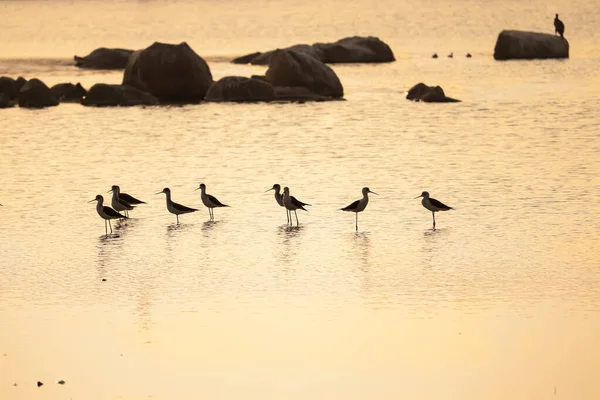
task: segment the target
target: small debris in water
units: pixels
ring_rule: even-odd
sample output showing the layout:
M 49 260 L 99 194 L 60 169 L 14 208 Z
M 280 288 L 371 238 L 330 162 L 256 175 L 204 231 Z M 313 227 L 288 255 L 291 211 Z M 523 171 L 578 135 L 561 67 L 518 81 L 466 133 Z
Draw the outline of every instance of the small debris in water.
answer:
M 13 383 L 13 386 L 16 387 L 19 385 L 17 383 Z
M 108 280 L 106 278 L 102 278 L 103 283 L 104 282 Z
M 56 382 L 57 384 L 64 385 L 65 383 L 65 381 L 64 380 L 60 380 Z
M 43 386 L 43 383 L 39 381 L 37 381 L 37 387 L 39 387 Z

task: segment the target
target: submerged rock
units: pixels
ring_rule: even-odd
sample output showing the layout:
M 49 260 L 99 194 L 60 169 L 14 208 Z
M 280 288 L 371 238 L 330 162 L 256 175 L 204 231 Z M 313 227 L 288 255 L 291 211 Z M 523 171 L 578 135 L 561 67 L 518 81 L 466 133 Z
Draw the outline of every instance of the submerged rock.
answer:
M 332 69 L 320 61 L 304 53 L 287 50 L 278 50 L 273 54 L 269 68 L 266 73 L 266 78 L 273 86 L 294 87 L 303 87 L 318 95 L 339 98 L 343 98 L 343 87 L 338 77 Z
M 236 76 L 225 77 L 216 82 L 210 87 L 205 98 L 206 101 L 219 102 L 225 101 L 236 102 L 246 102 L 271 101 L 275 99 L 275 92 L 273 86 L 269 83 L 263 80 L 249 78 Z
M 275 51 L 280 50 L 296 51 L 307 54 L 325 63 L 379 63 L 396 61 L 394 55 L 390 47 L 385 43 L 376 37 L 363 37 L 355 36 L 353 37 L 344 38 L 332 43 L 316 43 L 312 45 L 304 44 L 298 44 L 286 48 L 269 51 L 263 53 L 257 52 L 245 55 L 237 58 L 232 61 L 233 63 L 244 64 L 249 63 L 255 65 L 268 65 Z
M 124 69 L 127 64 L 129 56 L 133 53 L 133 50 L 116 48 L 100 48 L 96 49 L 86 56 L 80 57 L 76 55 L 74 56 L 75 64 L 77 67 L 89 69 Z
M 406 99 L 409 100 L 427 102 L 460 102 L 460 100 L 454 99 L 446 96 L 443 90 L 440 86 L 429 86 L 423 83 L 418 83 L 409 90 Z
M 26 82 L 20 89 L 18 97 L 18 101 L 19 107 L 26 108 L 41 108 L 55 106 L 59 104 L 58 100 L 45 83 L 38 79 L 34 78 Z
M 17 105 L 19 92 L 22 86 L 27 82 L 24 78 L 20 77 L 15 80 L 9 77 L 3 76 L 0 79 L 0 108 L 8 108 Z
M 498 36 L 494 51 L 494 58 L 498 60 L 525 59 L 569 58 L 569 44 L 567 40 L 559 36 L 543 33 L 532 32 L 513 30 L 504 30 Z
M 124 85 L 112 85 L 99 83 L 92 86 L 80 103 L 85 106 L 96 106 L 100 107 L 115 106 L 157 105 L 159 104 L 158 99 L 150 94 L 142 91 L 136 88 Z
M 83 98 L 87 92 L 80 83 L 75 84 L 69 83 L 61 83 L 53 86 L 50 89 L 60 102 L 80 103 Z
M 137 51 L 130 57 L 124 73 L 123 84 L 135 87 L 151 94 L 161 101 L 186 103 L 199 102 L 204 98 L 213 81 L 210 69 L 205 60 L 193 51 L 191 47 L 185 42 L 176 45 L 156 42 L 143 50 Z

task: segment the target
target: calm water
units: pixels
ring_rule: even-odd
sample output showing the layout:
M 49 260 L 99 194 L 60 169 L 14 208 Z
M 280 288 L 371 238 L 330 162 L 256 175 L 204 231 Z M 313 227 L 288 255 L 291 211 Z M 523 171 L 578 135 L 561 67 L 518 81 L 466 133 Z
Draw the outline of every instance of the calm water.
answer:
M 273 105 L 204 104 L 199 106 L 95 110 L 68 104 L 45 110 L 0 109 L 0 333 L 0 398 L 5 399 L 528 399 L 599 399 L 600 358 L 600 222 L 593 207 L 600 191 L 600 161 L 597 5 L 590 0 L 555 7 L 544 2 L 409 1 L 306 2 L 228 1 L 114 2 L 0 1 L 1 26 L 0 75 L 38 77 L 50 84 L 81 81 L 87 88 L 96 82 L 120 83 L 120 72 L 79 71 L 68 60 L 100 46 L 143 47 L 154 41 L 187 42 L 208 59 L 214 76 L 261 74 L 266 68 L 229 65 L 227 57 L 294 43 L 336 39 L 357 33 L 377 35 L 392 45 L 399 62 L 386 65 L 334 65 L 345 88 L 347 102 Z M 555 11 L 566 23 L 572 58 L 566 61 L 494 62 L 491 56 L 497 33 L 505 27 L 551 31 Z M 131 212 L 132 220 L 114 224 L 116 236 L 107 238 L 91 199 L 115 185 L 149 203 Z M 314 206 L 299 214 L 300 228 L 286 229 L 284 212 L 266 190 L 274 183 L 291 186 L 292 194 Z M 404 100 L 402 92 L 419 81 L 441 85 L 459 104 L 417 104 Z M 431 215 L 413 198 L 425 190 L 457 210 L 437 215 L 438 229 L 431 230 Z M 354 215 L 335 210 L 359 198 L 363 185 L 378 193 L 359 217 L 359 234 L 354 233 Z M 153 194 L 169 186 L 176 201 L 202 210 L 182 217 L 180 226 L 166 210 L 164 196 Z M 216 222 L 211 224 L 195 189 L 199 183 L 232 208 L 215 210 Z M 429 55 L 454 51 L 456 58 L 432 60 Z

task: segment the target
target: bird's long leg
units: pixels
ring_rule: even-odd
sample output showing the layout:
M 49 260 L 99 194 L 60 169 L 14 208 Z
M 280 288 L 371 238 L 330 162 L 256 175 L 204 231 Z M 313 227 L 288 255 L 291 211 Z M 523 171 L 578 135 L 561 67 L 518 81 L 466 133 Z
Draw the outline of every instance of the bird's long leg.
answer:
M 299 226 L 299 224 L 297 216 L 297 212 L 298 211 L 294 210 L 297 223 L 297 226 Z
M 286 212 L 286 224 L 289 225 L 290 221 L 289 214 L 289 210 L 288 212 L 287 208 L 284 207 Z
M 105 218 L 104 222 L 105 220 L 105 236 L 108 236 L 108 232 L 107 221 Z
M 435 214 L 436 213 L 432 212 L 433 220 L 433 227 L 435 228 L 436 223 L 435 222 Z
M 176 218 L 177 224 L 179 224 L 178 215 L 179 214 L 176 214 Z
M 358 213 L 355 213 L 356 217 L 356 231 L 358 231 L 358 220 L 357 219 Z
M 110 220 L 108 220 L 108 226 L 109 224 L 111 235 L 113 232 Z

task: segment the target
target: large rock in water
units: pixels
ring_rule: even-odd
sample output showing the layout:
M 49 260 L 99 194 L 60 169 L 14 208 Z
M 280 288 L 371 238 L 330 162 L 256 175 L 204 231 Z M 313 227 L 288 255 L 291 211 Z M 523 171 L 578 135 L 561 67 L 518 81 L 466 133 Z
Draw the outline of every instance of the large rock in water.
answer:
M 266 79 L 274 86 L 280 86 L 303 87 L 308 89 L 313 93 L 334 98 L 339 98 L 343 97 L 343 87 L 338 77 L 332 69 L 320 61 L 304 53 L 286 50 L 276 50 L 273 55 L 268 69 L 266 73 Z
M 91 69 L 124 69 L 127 64 L 129 56 L 133 53 L 133 50 L 114 48 L 100 48 L 96 49 L 86 56 L 80 57 L 76 55 L 74 57 L 76 67 Z
M 440 86 L 429 86 L 423 83 L 418 83 L 409 90 L 406 99 L 415 101 L 430 102 L 460 102 L 460 100 L 454 99 L 446 96 L 443 90 Z
M 20 89 L 18 97 L 18 101 L 19 107 L 28 108 L 41 108 L 59 105 L 58 100 L 45 83 L 38 79 L 34 78 L 26 82 Z
M 207 93 L 205 100 L 215 102 L 227 101 L 232 102 L 246 102 L 271 101 L 275 99 L 275 92 L 273 86 L 269 83 L 263 80 L 249 78 L 236 76 L 225 77 L 212 84 Z
M 512 30 L 504 30 L 499 34 L 494 51 L 494 58 L 497 60 L 522 59 L 569 58 L 569 44 L 567 40 L 558 36 L 550 34 Z
M 202 101 L 213 81 L 210 69 L 207 63 L 185 42 L 176 45 L 156 42 L 144 50 L 137 51 L 130 57 L 124 73 L 123 84 L 136 87 L 151 94 L 163 102 L 178 102 L 185 103 Z
M 322 61 L 326 63 L 377 63 L 392 62 L 396 60 L 390 47 L 378 38 L 374 37 L 361 37 L 355 36 L 342 39 L 334 43 L 317 43 L 312 46 L 321 50 L 323 54 Z
M 300 44 L 285 48 L 284 50 L 291 50 L 306 53 L 325 63 L 379 63 L 396 61 L 391 48 L 377 37 L 361 37 L 355 36 L 342 39 L 332 43 L 316 43 L 312 45 Z M 245 55 L 232 60 L 233 63 L 244 64 L 249 63 L 255 65 L 268 65 L 275 50 L 262 53 L 258 52 Z
M 129 86 L 104 84 L 101 83 L 92 86 L 80 103 L 85 106 L 96 106 L 100 107 L 113 106 L 159 105 L 158 99 L 151 95 L 138 89 Z
M 87 92 L 80 83 L 74 85 L 71 83 L 62 83 L 52 86 L 50 89 L 57 98 L 61 103 L 80 103 L 83 98 Z

